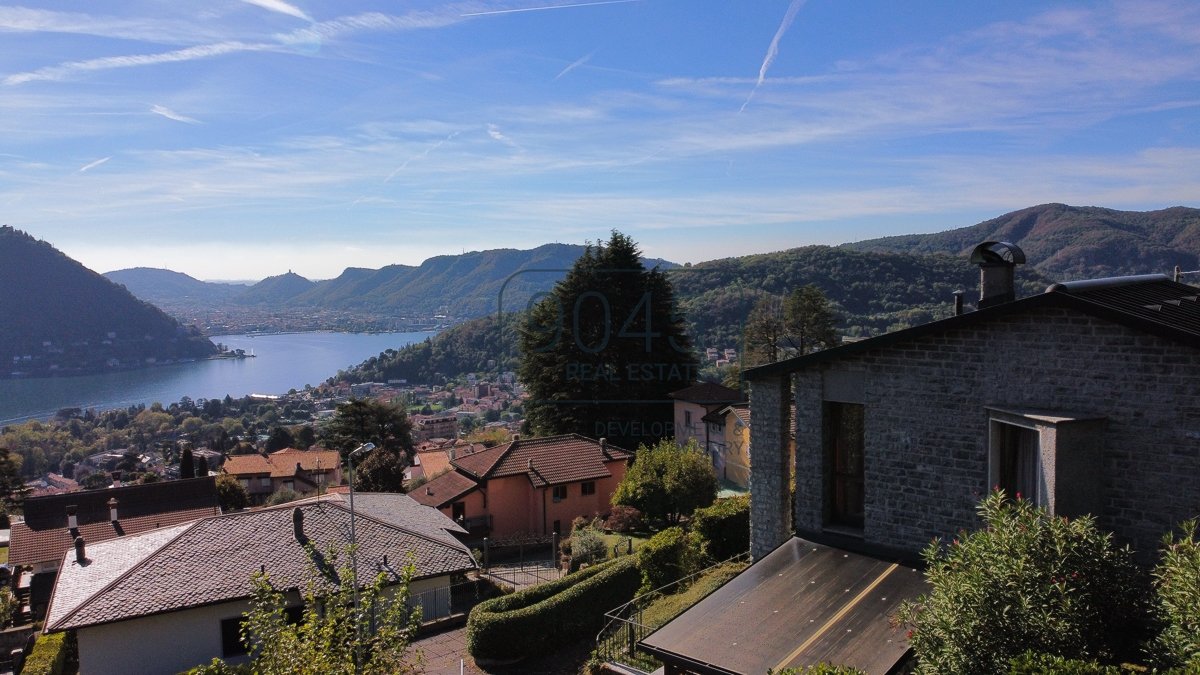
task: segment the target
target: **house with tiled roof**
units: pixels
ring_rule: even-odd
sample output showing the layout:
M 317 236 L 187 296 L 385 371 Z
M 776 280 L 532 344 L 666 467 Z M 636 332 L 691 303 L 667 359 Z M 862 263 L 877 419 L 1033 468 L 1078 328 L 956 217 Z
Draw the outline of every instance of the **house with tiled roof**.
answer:
M 1162 536 L 1200 510 L 1200 289 L 1157 274 L 1059 283 L 1027 298 L 1014 298 L 1014 267 L 1026 260 L 1018 247 L 1004 242 L 985 242 L 974 249 L 971 261 L 980 265 L 980 293 L 976 311 L 962 311 L 961 295 L 954 316 L 744 371 L 751 388 L 752 428 L 751 552 L 756 564 L 640 643 L 664 663 L 666 674 L 758 673 L 826 661 L 877 673 L 891 672 L 908 648 L 903 633 L 888 626 L 891 605 L 925 590 L 904 560 L 913 560 L 932 539 L 979 527 L 976 505 L 994 486 L 1021 496 L 1058 517 L 1093 516 L 1098 526 L 1147 561 L 1155 555 Z
M 673 399 L 674 437 L 677 443 L 682 446 L 694 439 L 700 449 L 707 449 L 710 440 L 708 431 L 703 421 L 704 417 L 728 405 L 745 401 L 744 395 L 739 391 L 714 382 L 699 382 L 685 388 L 670 392 L 668 396 Z
M 9 564 L 17 566 L 31 566 L 35 574 L 54 571 L 67 550 L 71 548 L 76 537 L 83 536 L 87 541 L 96 542 L 220 514 L 214 477 L 193 479 L 151 483 L 28 498 L 24 502 L 24 520 L 12 523 L 9 557 Z
M 351 530 L 349 505 L 339 498 L 323 497 L 271 508 L 233 513 L 94 544 L 86 541 L 65 556 L 45 621 L 45 633 L 73 630 L 77 638 L 81 673 L 105 675 L 109 673 L 174 674 L 218 657 L 235 664 L 247 659 L 239 631 L 252 594 L 252 576 L 262 571 L 298 608 L 300 593 L 311 583 L 334 586 L 340 570 L 326 568 L 329 552 L 343 553 L 343 564 Z M 477 567 L 468 549 L 450 534 L 458 529 L 448 518 L 401 495 L 356 494 L 357 578 L 369 581 L 382 571 L 397 582 L 410 559 L 416 570 L 409 588 L 426 617 L 443 616 L 450 611 L 450 579 Z
M 301 450 L 294 448 L 288 448 L 267 454 L 230 455 L 221 466 L 221 472 L 235 477 L 246 491 L 251 503 L 256 505 L 264 503 L 271 494 L 282 489 L 288 489 L 302 495 L 316 494 L 342 482 L 341 455 L 337 451 L 321 449 Z
M 589 518 L 608 512 L 612 495 L 623 478 L 632 453 L 607 443 L 604 439 L 595 440 L 574 434 L 537 438 L 516 438 L 509 443 L 451 459 L 451 470 L 431 480 L 411 493 L 418 502 L 438 509 L 466 527 L 474 538 L 488 536 L 494 541 L 527 534 L 542 535 L 566 532 L 575 517 Z
M 723 485 L 748 491 L 750 475 L 750 409 L 748 403 L 730 404 L 706 415 L 702 419 L 707 428 L 707 449 L 712 459 L 716 475 Z

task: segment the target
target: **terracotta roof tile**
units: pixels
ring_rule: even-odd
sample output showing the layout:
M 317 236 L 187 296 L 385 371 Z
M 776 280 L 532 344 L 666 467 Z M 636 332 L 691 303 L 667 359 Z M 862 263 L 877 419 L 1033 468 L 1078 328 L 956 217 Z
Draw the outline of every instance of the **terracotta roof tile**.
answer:
M 297 475 L 297 463 L 304 472 L 329 471 L 341 465 L 340 452 L 329 450 L 299 450 L 291 447 L 264 456 L 260 454 L 236 455 L 228 457 L 222 467 L 224 473 L 239 476 L 255 476 L 268 475 L 279 478 L 293 477 Z
M 350 516 L 347 506 L 337 501 L 326 500 L 298 505 L 293 504 L 202 519 L 182 529 L 173 537 L 148 544 L 132 536 L 89 547 L 88 558 L 97 561 L 96 565 L 79 566 L 68 553 L 61 569 L 52 600 L 53 621 L 47 621 L 47 632 L 90 626 L 248 597 L 251 592 L 251 578 L 262 566 L 278 589 L 302 588 L 312 579 L 315 563 L 305 546 L 293 535 L 293 510 L 301 510 L 303 534 L 319 552 L 342 551 L 349 544 Z M 417 578 L 433 577 L 476 567 L 468 549 L 455 541 L 453 545 L 418 521 L 404 528 L 359 511 L 357 520 L 358 578 L 370 579 L 383 568 L 383 558 L 389 557 L 386 569 L 397 575 L 411 554 Z M 99 560 L 107 556 L 119 556 L 125 561 L 116 563 L 120 573 L 96 592 L 88 592 L 101 584 L 93 575 L 111 577 L 115 570 Z M 340 562 L 322 572 L 317 583 L 337 584 Z M 127 546 L 154 548 L 150 554 L 129 553 Z M 158 533 L 147 533 L 137 537 L 159 537 Z
M 498 477 L 523 474 L 529 475 L 532 483 L 538 487 L 604 478 L 612 475 L 606 462 L 617 460 L 626 460 L 633 455 L 622 449 L 609 445 L 605 446 L 607 456 L 599 441 L 573 434 L 530 439 L 521 439 L 510 443 L 502 457 L 490 472 L 489 477 Z
M 30 529 L 26 523 L 12 523 L 9 563 L 14 565 L 43 563 L 61 559 L 64 553 L 72 549 L 76 536 L 82 536 L 88 545 L 146 531 L 194 521 L 198 519 L 220 514 L 219 507 L 215 506 L 119 519 L 115 523 L 108 521 L 81 525 L 73 530 L 64 527 L 38 531 Z
M 474 490 L 478 484 L 475 480 L 457 471 L 451 471 L 432 479 L 408 494 L 419 503 L 437 508 L 445 505 Z

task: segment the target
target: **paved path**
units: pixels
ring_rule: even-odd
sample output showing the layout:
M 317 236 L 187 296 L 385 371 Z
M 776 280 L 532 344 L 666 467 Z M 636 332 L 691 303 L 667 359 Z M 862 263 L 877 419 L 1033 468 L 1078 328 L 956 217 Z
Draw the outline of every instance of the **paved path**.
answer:
M 430 675 L 457 675 L 460 671 L 460 659 L 464 660 L 463 673 L 479 675 L 485 672 L 476 667 L 466 651 L 466 626 L 443 631 L 423 638 L 413 643 L 413 647 L 420 649 L 424 658 L 423 662 L 424 672 Z

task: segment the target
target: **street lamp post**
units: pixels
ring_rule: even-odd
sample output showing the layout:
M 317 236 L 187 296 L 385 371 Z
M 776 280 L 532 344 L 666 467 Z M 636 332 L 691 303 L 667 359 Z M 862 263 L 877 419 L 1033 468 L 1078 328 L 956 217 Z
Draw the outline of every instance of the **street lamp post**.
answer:
M 354 649 L 355 657 L 355 673 L 361 672 L 360 653 L 361 637 L 360 593 L 358 580 L 356 526 L 354 502 L 354 456 L 372 451 L 376 446 L 372 443 L 368 442 L 363 444 L 348 454 L 348 460 L 350 479 L 349 487 L 350 503 L 351 546 L 350 550 L 351 556 L 355 628 L 356 640 Z

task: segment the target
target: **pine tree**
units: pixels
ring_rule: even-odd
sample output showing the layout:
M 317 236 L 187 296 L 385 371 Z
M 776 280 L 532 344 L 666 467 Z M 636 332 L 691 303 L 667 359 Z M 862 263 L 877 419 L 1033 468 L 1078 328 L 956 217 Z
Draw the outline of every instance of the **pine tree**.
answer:
M 180 463 L 180 479 L 189 479 L 195 477 L 195 468 L 193 452 L 190 447 L 185 447 L 182 453 Z
M 837 346 L 839 339 L 835 326 L 837 322 L 837 316 L 830 302 L 819 288 L 813 284 L 809 284 L 796 290 L 784 301 L 783 308 L 784 329 L 787 335 L 788 344 L 796 354 L 804 354 Z
M 525 414 L 537 434 L 576 433 L 591 437 L 605 437 L 621 447 L 632 448 L 672 436 L 673 404 L 667 393 L 691 385 L 698 370 L 682 318 L 677 311 L 670 282 L 659 269 L 646 270 L 634 241 L 615 231 L 607 243 L 589 247 L 552 291 L 531 309 L 520 336 L 522 359 L 519 374 L 530 395 Z

